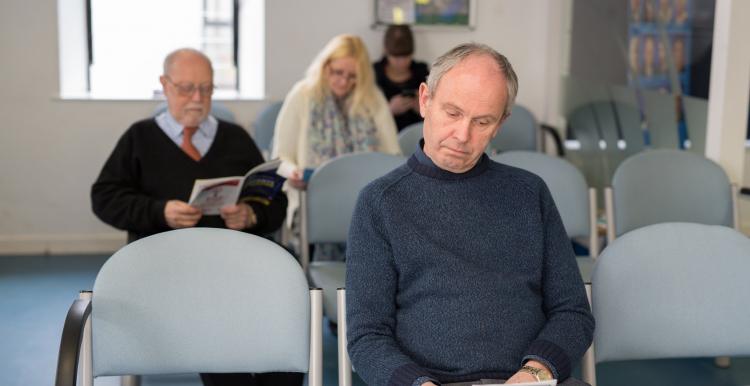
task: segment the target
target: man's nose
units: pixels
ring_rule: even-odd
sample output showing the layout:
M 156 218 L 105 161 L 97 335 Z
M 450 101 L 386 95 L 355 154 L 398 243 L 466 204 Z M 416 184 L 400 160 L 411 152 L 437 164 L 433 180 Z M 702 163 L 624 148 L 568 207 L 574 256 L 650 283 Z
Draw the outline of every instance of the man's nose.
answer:
M 468 142 L 470 137 L 471 131 L 471 123 L 472 123 L 470 119 L 465 119 L 458 122 L 455 128 L 453 136 L 459 141 L 463 143 Z
M 200 102 L 202 99 L 202 95 L 199 89 L 200 88 L 196 88 L 191 96 L 191 100 L 196 102 Z

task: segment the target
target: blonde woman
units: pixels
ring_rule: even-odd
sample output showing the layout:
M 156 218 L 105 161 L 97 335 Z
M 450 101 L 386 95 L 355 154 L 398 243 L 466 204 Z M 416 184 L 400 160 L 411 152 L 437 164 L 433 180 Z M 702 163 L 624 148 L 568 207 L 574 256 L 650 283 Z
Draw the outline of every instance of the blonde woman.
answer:
M 387 101 L 374 83 L 374 77 L 367 49 L 359 37 L 351 35 L 340 35 L 333 38 L 317 56 L 308 69 L 304 79 L 295 84 L 285 99 L 276 123 L 272 157 L 282 159 L 279 173 L 288 178 L 285 187 L 289 200 L 287 220 L 291 220 L 299 201 L 297 191 L 306 187 L 306 179 L 311 171 L 330 159 L 343 154 L 374 151 L 399 155 L 396 126 Z

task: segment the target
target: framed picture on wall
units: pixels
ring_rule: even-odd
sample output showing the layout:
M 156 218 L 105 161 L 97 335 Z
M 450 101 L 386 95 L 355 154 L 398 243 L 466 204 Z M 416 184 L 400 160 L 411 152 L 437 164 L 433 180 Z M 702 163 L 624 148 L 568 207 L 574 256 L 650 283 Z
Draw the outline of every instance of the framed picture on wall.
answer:
M 476 0 L 374 0 L 375 16 L 374 27 L 392 24 L 408 24 L 416 28 L 425 27 L 466 28 L 472 29 L 475 25 Z

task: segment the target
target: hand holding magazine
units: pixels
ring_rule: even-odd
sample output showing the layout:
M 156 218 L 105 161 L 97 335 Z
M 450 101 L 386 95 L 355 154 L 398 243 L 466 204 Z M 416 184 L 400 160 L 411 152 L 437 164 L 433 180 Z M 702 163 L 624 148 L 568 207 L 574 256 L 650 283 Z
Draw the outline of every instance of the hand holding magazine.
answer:
M 267 205 L 270 201 L 279 191 L 285 179 L 277 175 L 276 171 L 281 161 L 276 159 L 261 164 L 253 168 L 243 176 L 238 176 L 195 180 L 188 204 L 202 210 L 203 215 L 219 215 L 221 207 L 236 204 L 242 196 L 243 200 L 260 202 Z

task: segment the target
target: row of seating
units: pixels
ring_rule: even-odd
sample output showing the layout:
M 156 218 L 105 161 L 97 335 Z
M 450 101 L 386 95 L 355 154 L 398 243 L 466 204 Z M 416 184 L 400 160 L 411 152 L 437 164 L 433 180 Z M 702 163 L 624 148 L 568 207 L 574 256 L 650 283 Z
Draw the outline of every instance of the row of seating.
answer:
M 322 385 L 322 313 L 320 289 L 309 290 L 302 269 L 286 250 L 263 238 L 235 231 L 207 228 L 192 228 L 163 233 L 131 243 L 111 257 L 98 274 L 92 295 L 74 302 L 65 321 L 55 385 L 76 385 L 79 370 L 83 375 L 82 385 L 93 385 L 94 376 L 168 374 L 194 372 L 259 372 L 282 371 L 308 372 L 308 385 Z M 597 323 L 595 342 L 597 362 L 625 360 L 750 354 L 750 335 L 746 331 L 750 316 L 741 306 L 750 286 L 744 275 L 750 268 L 750 240 L 730 228 L 689 223 L 662 223 L 641 228 L 624 235 L 607 247 L 597 261 L 593 276 L 593 310 Z M 339 317 L 339 385 L 351 385 L 351 369 L 346 350 L 346 318 Z M 341 317 L 345 312 L 345 292 L 340 288 L 337 298 Z
M 305 275 L 292 256 L 271 242 L 236 232 L 211 229 L 192 229 L 161 234 L 126 246 L 106 263 L 96 280 L 93 300 L 78 300 L 70 310 L 61 345 L 58 385 L 75 384 L 75 367 L 88 313 L 92 312 L 95 364 L 91 375 L 143 374 L 186 372 L 273 371 L 311 371 L 311 386 L 319 379 L 320 347 L 320 315 L 323 309 L 330 320 L 339 322 L 340 380 L 346 381 L 349 366 L 345 348 L 345 311 L 341 305 L 345 295 L 335 290 L 344 285 L 345 265 L 333 262 L 312 262 L 309 266 L 310 279 L 324 290 L 308 293 Z M 680 221 L 722 225 L 727 229 L 735 222 L 729 181 L 720 167 L 696 155 L 677 151 L 662 150 L 645 152 L 625 161 L 615 174 L 608 204 L 611 222 L 610 245 L 603 254 L 619 256 L 624 252 L 611 252 L 616 245 L 634 243 L 613 239 L 632 229 L 659 222 Z M 403 162 L 404 158 L 376 153 L 342 155 L 316 170 L 303 197 L 302 245 L 320 242 L 345 242 L 349 223 L 359 189 Z M 508 152 L 494 156 L 495 161 L 528 169 L 544 178 L 560 211 L 565 227 L 571 237 L 587 237 L 592 257 L 597 255 L 596 194 L 588 187 L 579 170 L 562 159 L 531 152 Z M 667 236 L 625 236 L 624 241 L 636 237 L 636 245 L 660 245 L 644 255 L 668 254 L 677 247 L 695 242 L 712 248 L 687 248 L 696 252 L 723 251 L 723 243 L 707 241 L 699 232 L 718 233 L 717 238 L 738 239 L 721 230 L 676 225 L 666 228 Z M 610 280 L 619 280 L 616 268 L 593 268 L 593 258 L 580 256 L 578 262 L 589 291 L 593 289 L 594 309 L 601 328 L 597 309 L 623 312 L 619 307 L 607 307 L 605 291 Z M 677 285 L 683 272 L 712 272 L 694 268 L 692 260 L 689 267 L 670 262 L 679 273 L 671 277 L 662 270 L 658 276 L 665 285 Z M 584 380 L 595 384 L 594 357 L 590 349 L 584 365 Z M 272 356 L 265 350 L 278 340 L 285 343 Z M 716 350 L 708 355 L 735 355 L 739 350 Z M 600 361 L 616 358 L 606 345 Z M 627 276 L 631 286 L 641 284 L 641 276 Z M 631 266 L 631 270 L 666 266 L 661 262 L 652 266 Z M 595 339 L 608 341 L 606 328 Z M 302 258 L 303 267 L 308 269 L 309 256 Z M 294 366 L 285 361 L 288 357 L 296 357 Z M 301 351 L 299 342 L 312 341 Z M 684 293 L 669 286 L 674 294 Z M 292 333 L 306 329 L 306 335 Z M 290 325 L 289 320 L 306 322 Z M 287 304 L 286 296 L 296 299 Z M 633 208 L 650 205 L 646 210 Z M 648 216 L 637 216 L 643 210 Z M 643 307 L 650 312 L 656 307 Z M 264 347 L 262 356 L 257 347 Z

